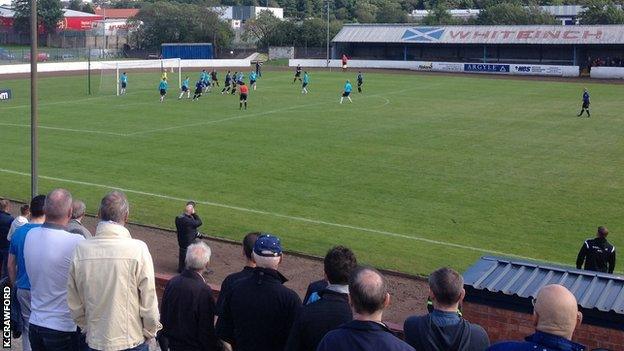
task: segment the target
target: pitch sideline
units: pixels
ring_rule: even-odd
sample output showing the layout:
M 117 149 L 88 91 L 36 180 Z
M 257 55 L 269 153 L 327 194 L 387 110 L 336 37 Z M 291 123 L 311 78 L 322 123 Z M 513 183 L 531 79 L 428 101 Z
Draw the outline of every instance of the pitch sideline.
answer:
M 456 248 L 465 250 L 498 255 L 514 257 L 526 260 L 537 260 L 534 258 L 493 250 L 489 250 L 466 245 L 430 239 L 382 230 L 362 227 L 346 224 L 334 223 L 321 220 L 296 216 L 292 216 L 263 210 L 253 209 L 237 206 L 224 204 L 203 200 L 195 200 L 196 203 L 238 211 L 270 216 L 303 222 L 370 233 L 399 238 L 423 242 L 431 244 Z M 108 189 L 116 189 L 128 193 L 182 202 L 188 201 L 189 199 L 142 191 L 123 188 L 119 187 L 88 182 L 40 175 L 39 178 L 54 181 L 80 185 Z M 30 173 L 0 168 L 0 172 L 15 175 L 30 177 Z M 539 259 L 540 261 L 552 264 L 566 265 L 558 262 Z

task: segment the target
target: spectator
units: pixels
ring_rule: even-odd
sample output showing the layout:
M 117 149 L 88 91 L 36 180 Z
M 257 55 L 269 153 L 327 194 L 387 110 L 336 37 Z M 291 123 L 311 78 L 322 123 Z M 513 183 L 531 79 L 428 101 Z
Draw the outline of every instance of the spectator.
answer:
M 415 351 L 412 347 L 399 339 L 392 334 L 386 325 L 382 323 L 383 310 L 390 305 L 390 297 L 384 277 L 376 269 L 363 267 L 358 269 L 352 274 L 349 285 L 350 297 L 350 302 L 355 314 L 354 320 L 343 325 L 339 328 L 328 333 L 322 340 L 316 351 L 377 351 L 381 350 L 388 351 Z
M 300 313 L 295 320 L 286 347 L 286 351 L 315 351 L 319 343 L 328 332 L 353 319 L 352 313 L 349 303 L 349 290 L 348 283 L 350 275 L 357 266 L 357 262 L 354 253 L 348 248 L 341 246 L 337 246 L 328 251 L 324 259 L 324 272 L 329 285 L 319 293 L 320 300 L 303 307 Z
M 242 270 L 239 272 L 233 273 L 227 276 L 222 282 L 219 296 L 217 300 L 217 314 L 220 315 L 224 304 L 224 296 L 229 295 L 231 291 L 237 283 L 245 278 L 250 277 L 253 273 L 253 271 L 256 266 L 252 256 L 254 246 L 257 239 L 260 234 L 259 232 L 251 232 L 246 235 L 243 240 L 243 256 L 245 257 L 246 263 Z
M 207 284 L 202 275 L 206 270 L 210 260 L 211 250 L 203 241 L 188 246 L 185 260 L 186 268 L 181 274 L 171 279 L 164 290 L 161 308 L 162 313 L 161 320 L 163 327 L 162 335 L 168 339 L 170 351 L 206 351 L 223 350 L 223 343 L 215 336 L 214 321 L 216 308 L 212 290 Z
M 85 215 L 86 210 L 86 206 L 84 202 L 80 200 L 74 200 L 72 204 L 72 218 L 68 225 L 67 231 L 71 233 L 80 234 L 86 239 L 93 237 L 90 231 L 82 225 L 82 221 Z
M 72 196 L 66 189 L 55 189 L 46 196 L 44 207 L 45 221 L 41 227 L 30 229 L 25 239 L 24 248 L 24 257 L 26 269 L 31 285 L 31 312 L 29 320 L 29 339 L 33 350 L 78 350 L 80 334 L 71 316 L 67 303 L 67 283 L 70 262 L 75 248 L 84 238 L 79 235 L 68 233 L 65 229 L 71 217 Z
M 11 242 L 12 236 L 17 229 L 30 221 L 28 219 L 30 215 L 30 205 L 26 204 L 24 204 L 20 206 L 20 215 L 14 219 L 12 223 L 11 224 L 9 231 L 7 235 L 7 240 Z
M 69 267 L 68 294 L 67 300 L 73 319 L 80 328 L 86 331 L 86 342 L 92 350 L 148 350 L 147 340 L 154 338 L 160 326 L 152 258 L 145 243 L 132 238 L 125 227 L 129 214 L 129 203 L 124 193 L 113 190 L 102 199 L 99 210 L 99 223 L 94 237 L 81 243 L 77 246 Z
M 484 329 L 479 326 L 470 323 L 458 315 L 458 308 L 465 295 L 463 277 L 457 272 L 449 268 L 441 268 L 432 273 L 429 278 L 430 295 L 433 305 L 433 312 L 424 316 L 414 316 L 407 319 L 404 324 L 405 340 L 418 351 L 430 351 L 449 350 L 464 351 L 484 351 L 490 344 L 489 339 Z
M 9 246 L 9 242 L 7 237 L 12 223 L 14 219 L 9 212 L 10 204 L 8 200 L 0 198 L 0 260 L 1 258 L 0 265 L 1 263 L 0 272 L 0 279 L 7 277 L 7 263 Z
M 551 351 L 565 350 L 568 351 L 581 351 L 586 349 L 585 346 L 575 343 L 571 341 L 575 328 L 580 325 L 582 319 L 582 315 L 578 310 L 577 301 L 573 294 L 567 289 L 560 285 L 552 284 L 554 285 L 547 285 L 540 289 L 534 303 L 533 322 L 536 327 L 536 332 L 532 335 L 525 338 L 526 342 L 505 342 L 496 344 L 490 347 L 487 351 L 532 351 L 536 350 Z
M 615 247 L 606 240 L 609 233 L 607 228 L 603 226 L 600 226 L 597 231 L 597 236 L 593 239 L 589 239 L 584 242 L 578 254 L 576 264 L 577 269 L 581 269 L 584 262 L 584 269 L 612 274 L 615 268 L 616 256 Z
M 294 320 L 301 306 L 301 300 L 295 292 L 281 285 L 288 280 L 278 272 L 278 267 L 282 260 L 282 248 L 279 238 L 272 235 L 260 235 L 254 245 L 253 258 L 257 265 L 252 276 L 241 280 L 225 299 L 222 313 L 217 322 L 217 336 L 230 344 L 234 344 L 237 351 L 266 351 L 283 350 Z
M 196 229 L 202 225 L 202 221 L 195 211 L 196 202 L 190 201 L 186 205 L 185 210 L 182 214 L 176 217 L 175 222 L 178 237 L 179 249 L 179 256 L 178 273 L 182 272 L 184 268 L 186 251 L 189 245 L 195 242 L 196 238 L 204 238 Z
M 28 233 L 31 229 L 39 227 L 45 222 L 44 206 L 45 202 L 45 195 L 38 195 L 33 198 L 30 203 L 31 221 L 18 228 L 15 232 L 10 243 L 8 262 L 8 272 L 10 280 L 16 289 L 16 294 L 21 312 L 23 325 L 22 336 L 22 347 L 23 351 L 30 351 L 31 349 L 28 330 L 29 326 L 28 322 L 30 317 L 31 305 L 31 295 L 30 291 L 31 287 L 29 279 L 26 270 L 24 255 L 24 244 Z

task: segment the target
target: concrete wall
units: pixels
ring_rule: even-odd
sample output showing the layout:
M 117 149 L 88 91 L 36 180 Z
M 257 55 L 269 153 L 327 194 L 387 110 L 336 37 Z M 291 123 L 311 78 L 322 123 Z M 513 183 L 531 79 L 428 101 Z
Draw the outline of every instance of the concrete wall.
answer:
M 139 69 L 148 68 L 161 68 L 161 60 L 150 60 L 130 61 L 127 60 L 123 61 L 97 61 L 91 62 L 91 70 L 110 69 L 115 69 L 118 64 L 120 68 L 131 69 L 135 68 Z M 248 59 L 239 59 L 223 60 L 218 59 L 214 60 L 181 60 L 179 65 L 183 68 L 220 67 L 250 67 L 252 62 Z M 83 71 L 88 69 L 88 62 L 62 62 L 60 63 L 42 63 L 38 64 L 38 72 L 54 72 Z M 16 64 L 14 65 L 0 65 L 0 75 L 5 74 L 26 73 L 30 73 L 30 64 Z M 177 61 L 167 60 L 165 67 L 177 67 Z
M 471 63 L 445 62 L 419 61 L 366 60 L 350 60 L 347 65 L 351 68 L 394 69 L 402 69 L 420 71 L 445 72 L 481 73 L 492 74 L 515 75 L 535 75 L 544 76 L 575 77 L 579 77 L 579 66 L 566 66 L 523 64 L 511 64 L 499 63 L 493 64 Z M 326 67 L 337 68 L 341 67 L 341 60 L 331 60 L 328 65 L 327 60 L 317 59 L 294 59 L 289 61 L 289 66 L 293 67 L 299 64 L 304 67 Z
M 624 67 L 591 67 L 590 78 L 609 79 L 624 79 Z

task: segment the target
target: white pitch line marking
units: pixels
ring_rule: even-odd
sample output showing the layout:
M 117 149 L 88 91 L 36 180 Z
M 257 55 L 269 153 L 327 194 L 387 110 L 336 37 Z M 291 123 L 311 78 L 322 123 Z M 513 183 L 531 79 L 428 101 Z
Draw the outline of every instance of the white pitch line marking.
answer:
M 535 260 L 537 259 L 529 257 L 493 250 L 484 249 L 450 242 L 441 241 L 382 230 L 362 227 L 346 224 L 334 223 L 321 220 L 296 216 L 292 216 L 268 211 L 218 203 L 204 200 L 196 200 L 195 202 L 205 205 L 238 211 L 276 217 L 302 222 L 358 231 L 398 238 L 423 242 L 431 244 L 450 247 L 483 253 L 487 253 L 502 256 L 514 257 L 526 260 Z M 188 201 L 189 199 L 124 188 L 115 186 L 99 184 L 88 182 L 40 175 L 39 178 L 54 181 L 94 187 L 108 189 L 114 189 L 129 193 L 182 202 Z M 31 177 L 30 173 L 0 168 L 0 172 L 16 175 Z M 539 261 L 553 264 L 566 265 L 562 263 L 540 259 Z
M 127 134 L 111 132 L 101 131 L 89 130 L 77 129 L 57 127 L 48 126 L 44 126 L 38 125 L 38 128 L 43 129 L 62 131 L 68 132 L 81 133 L 101 134 L 104 135 L 123 136 L 127 136 Z M 24 124 L 4 123 L 0 123 L 0 125 L 4 126 L 15 127 L 29 128 L 32 126 L 29 124 Z

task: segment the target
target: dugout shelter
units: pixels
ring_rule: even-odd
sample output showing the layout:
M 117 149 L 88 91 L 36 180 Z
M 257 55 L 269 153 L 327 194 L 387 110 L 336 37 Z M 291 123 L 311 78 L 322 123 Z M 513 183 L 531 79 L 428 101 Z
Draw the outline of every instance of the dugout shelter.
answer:
M 624 25 L 574 26 L 547 25 L 511 26 L 422 26 L 411 24 L 346 24 L 332 40 L 332 58 L 338 58 L 344 53 L 356 60 L 387 60 L 482 63 L 530 64 L 570 66 L 579 66 L 583 69 L 596 57 L 624 58 Z

